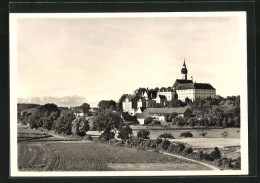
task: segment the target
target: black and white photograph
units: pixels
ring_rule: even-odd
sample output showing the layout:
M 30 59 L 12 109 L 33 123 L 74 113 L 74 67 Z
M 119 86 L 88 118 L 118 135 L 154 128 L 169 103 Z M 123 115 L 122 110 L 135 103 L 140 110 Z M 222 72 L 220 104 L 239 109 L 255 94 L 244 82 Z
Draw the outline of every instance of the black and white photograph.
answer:
M 11 145 L 10 164 L 10 173 L 11 177 L 64 176 L 182 176 L 211 175 L 248 175 L 248 112 L 247 89 L 247 55 L 246 12 L 240 11 L 220 12 L 118 13 L 10 13 L 10 141 Z

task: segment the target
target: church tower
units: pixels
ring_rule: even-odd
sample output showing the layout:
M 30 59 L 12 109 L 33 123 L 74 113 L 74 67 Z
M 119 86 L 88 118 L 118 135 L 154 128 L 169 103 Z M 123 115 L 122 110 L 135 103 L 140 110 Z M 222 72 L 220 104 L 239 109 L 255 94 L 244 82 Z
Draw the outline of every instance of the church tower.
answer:
M 187 80 L 187 75 L 188 71 L 186 67 L 185 60 L 184 58 L 183 68 L 181 70 L 182 78 L 183 80 Z

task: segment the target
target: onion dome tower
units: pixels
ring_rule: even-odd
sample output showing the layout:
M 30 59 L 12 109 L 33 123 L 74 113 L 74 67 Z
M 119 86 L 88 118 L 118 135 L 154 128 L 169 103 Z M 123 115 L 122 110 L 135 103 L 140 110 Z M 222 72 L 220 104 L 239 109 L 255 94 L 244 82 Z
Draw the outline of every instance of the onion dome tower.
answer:
M 187 75 L 188 71 L 186 67 L 185 61 L 185 57 L 184 59 L 183 68 L 181 70 L 182 78 L 183 80 L 187 80 Z

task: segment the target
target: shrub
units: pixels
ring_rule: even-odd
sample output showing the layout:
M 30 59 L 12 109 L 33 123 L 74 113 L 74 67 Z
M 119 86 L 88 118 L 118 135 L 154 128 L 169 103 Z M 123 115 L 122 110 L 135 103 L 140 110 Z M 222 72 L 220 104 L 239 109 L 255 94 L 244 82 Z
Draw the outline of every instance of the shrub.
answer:
M 168 148 L 167 151 L 169 152 L 173 152 L 177 153 L 177 149 L 178 147 L 176 143 L 171 143 Z
M 199 160 L 202 160 L 203 158 L 203 152 L 201 151 L 197 151 L 199 152 L 194 152 L 194 157 Z
M 146 117 L 144 121 L 144 124 L 150 124 L 153 120 L 153 118 L 151 117 Z
M 219 147 L 215 147 L 213 151 L 211 153 L 211 157 L 215 160 L 222 158 L 221 157 L 221 153 L 218 148 Z
M 231 159 L 224 157 L 221 158 L 217 160 L 217 165 L 222 168 L 225 169 L 227 169 L 232 168 Z
M 139 138 L 134 136 L 133 136 L 128 139 L 128 143 L 131 147 L 134 146 L 138 146 L 140 141 L 139 142 Z
M 192 147 L 186 147 L 183 151 L 182 153 L 186 155 L 193 153 L 193 151 Z
M 85 140 L 92 141 L 92 137 L 89 135 L 85 135 L 83 138 L 83 140 Z
M 146 130 L 139 130 L 137 133 L 137 137 L 139 138 L 146 139 L 150 139 L 150 131 Z
M 186 137 L 184 138 L 189 137 L 193 137 L 192 133 L 190 132 L 182 132 L 180 135 L 180 137 Z
M 155 139 L 151 145 L 152 148 L 158 147 L 159 144 L 162 143 L 162 139 L 158 138 L 156 140 Z
M 241 169 L 241 157 L 238 157 L 236 160 L 233 168 L 236 169 Z
M 146 144 L 146 147 L 150 148 L 152 143 L 153 143 L 153 140 L 149 139 L 147 140 L 145 146 Z
M 117 137 L 122 139 L 123 140 L 129 139 L 130 138 L 132 134 L 132 130 L 129 125 L 124 125 L 126 126 L 121 126 L 119 130 L 118 135 Z
M 178 143 L 177 152 L 178 153 L 183 153 L 181 152 L 185 149 L 185 145 L 182 143 Z
M 102 142 L 104 142 L 114 138 L 115 134 L 114 132 L 104 132 L 100 135 L 99 140 Z
M 173 135 L 170 133 L 164 132 L 166 133 L 161 134 L 159 137 L 159 138 L 170 139 L 174 139 Z
M 214 161 L 214 160 L 210 154 L 204 153 L 203 155 L 203 159 L 207 160 L 208 161 Z
M 170 144 L 172 144 L 169 142 L 171 141 L 165 140 L 161 142 L 161 147 L 163 150 L 167 150 Z
M 158 125 L 161 125 L 161 122 L 158 120 L 154 120 L 149 124 L 152 125 L 156 125 L 154 126 Z
M 110 139 L 109 142 L 109 144 L 114 145 L 119 141 L 116 139 Z

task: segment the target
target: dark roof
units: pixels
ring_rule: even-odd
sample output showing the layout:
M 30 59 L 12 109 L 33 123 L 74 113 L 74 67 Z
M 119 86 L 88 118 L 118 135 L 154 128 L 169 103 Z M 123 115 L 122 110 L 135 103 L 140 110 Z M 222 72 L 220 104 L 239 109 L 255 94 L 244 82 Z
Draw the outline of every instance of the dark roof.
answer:
M 212 87 L 213 86 L 207 83 L 183 83 L 185 84 L 180 84 L 177 86 L 176 87 L 177 90 L 190 89 L 214 89 L 216 88 Z
M 180 84 L 189 83 L 193 83 L 193 81 L 191 80 L 177 79 L 176 80 L 173 86 L 174 87 L 176 87 Z
M 160 99 L 166 99 L 166 96 L 164 95 L 159 95 Z

